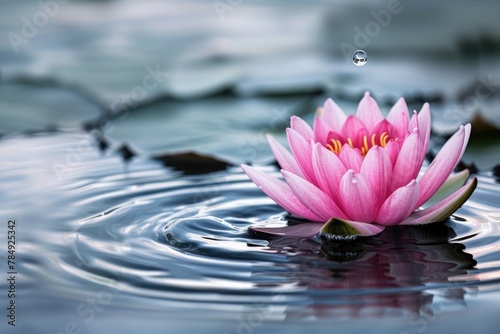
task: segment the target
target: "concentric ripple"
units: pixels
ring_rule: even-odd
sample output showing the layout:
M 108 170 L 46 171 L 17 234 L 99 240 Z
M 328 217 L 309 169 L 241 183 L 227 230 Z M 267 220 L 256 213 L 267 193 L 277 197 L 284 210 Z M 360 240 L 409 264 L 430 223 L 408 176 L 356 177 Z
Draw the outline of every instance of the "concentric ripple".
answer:
M 285 225 L 288 217 L 236 167 L 209 173 L 202 167 L 203 174 L 186 175 L 179 164 L 173 168 L 146 157 L 136 157 L 126 164 L 116 152 L 101 152 L 89 148 L 79 161 L 61 170 L 63 180 L 54 177 L 53 162 L 64 162 L 69 148 L 91 139 L 81 133 L 6 139 L 3 150 L 7 161 L 17 161 L 16 165 L 4 165 L 0 178 L 4 191 L 12 194 L 4 204 L 15 209 L 3 212 L 20 220 L 22 245 L 19 249 L 19 269 L 23 274 L 23 291 L 37 300 L 33 307 L 37 309 L 49 298 L 73 315 L 81 302 L 96 296 L 101 289 L 112 293 L 113 301 L 105 307 L 110 312 L 126 309 L 135 314 L 156 316 L 163 306 L 180 314 L 187 309 L 212 310 L 212 315 L 219 319 L 244 312 L 256 312 L 255 304 L 270 319 L 282 319 L 283 313 L 296 317 L 329 319 L 332 313 L 349 316 L 410 313 L 423 314 L 445 309 L 456 310 L 468 303 L 468 297 L 484 291 L 500 292 L 500 216 L 497 208 L 500 201 L 499 182 L 490 172 L 478 173 L 479 184 L 474 194 L 446 224 L 435 224 L 425 227 L 389 227 L 379 236 L 346 243 L 337 243 L 316 238 L 310 239 L 268 238 L 246 232 L 250 225 Z M 267 172 L 279 174 L 275 166 L 260 166 Z M 31 149 L 20 154 L 17 148 L 20 144 Z M 17 187 L 21 183 L 33 186 L 25 189 Z M 31 207 L 21 216 L 21 207 Z M 37 216 L 30 212 L 44 212 Z
M 434 299 L 454 304 L 462 303 L 467 292 L 495 286 L 500 281 L 499 219 L 495 217 L 492 196 L 500 197 L 497 193 L 498 184 L 486 173 L 479 176 L 479 190 L 447 223 L 421 227 L 395 227 L 374 238 L 363 238 L 347 243 L 336 243 L 318 238 L 301 240 L 285 238 L 268 239 L 247 233 L 248 226 L 266 224 L 285 225 L 287 218 L 279 207 L 269 200 L 237 167 L 205 175 L 184 176 L 176 173 L 151 179 L 144 183 L 137 179 L 131 179 L 127 189 L 107 193 L 104 189 L 84 201 L 90 206 L 105 199 L 114 205 L 99 213 L 78 221 L 72 237 L 72 251 L 63 258 L 76 275 L 95 281 L 116 280 L 129 294 L 172 301 L 223 304 L 247 304 L 255 301 L 293 305 L 310 305 L 307 309 L 315 314 L 330 310 L 357 312 L 362 308 L 397 308 L 414 312 L 432 305 Z M 278 172 L 273 166 L 261 167 L 269 172 Z

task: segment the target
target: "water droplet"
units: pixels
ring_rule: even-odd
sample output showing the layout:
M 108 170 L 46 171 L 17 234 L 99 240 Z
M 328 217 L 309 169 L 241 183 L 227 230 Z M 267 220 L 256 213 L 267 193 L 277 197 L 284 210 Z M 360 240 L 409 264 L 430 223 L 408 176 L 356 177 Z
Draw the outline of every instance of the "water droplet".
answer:
M 352 183 L 355 184 L 357 183 L 357 178 L 356 177 L 352 177 L 351 180 Z
M 358 66 L 362 66 L 366 64 L 367 60 L 367 54 L 362 50 L 358 50 L 354 52 L 353 57 L 353 61 L 354 65 Z

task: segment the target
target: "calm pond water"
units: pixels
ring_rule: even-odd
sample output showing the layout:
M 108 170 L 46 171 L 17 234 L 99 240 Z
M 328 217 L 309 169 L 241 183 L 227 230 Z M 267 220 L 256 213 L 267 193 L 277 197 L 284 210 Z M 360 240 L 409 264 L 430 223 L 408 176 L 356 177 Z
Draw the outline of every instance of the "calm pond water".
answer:
M 497 322 L 494 317 L 498 303 L 500 277 L 499 216 L 497 207 L 500 199 L 498 177 L 489 172 L 478 173 L 479 186 L 471 199 L 445 224 L 416 228 L 393 228 L 374 238 L 338 244 L 317 239 L 305 240 L 278 238 L 268 240 L 247 234 L 247 226 L 258 224 L 284 224 L 282 210 L 260 192 L 237 167 L 206 173 L 207 162 L 202 160 L 202 170 L 196 170 L 197 158 L 184 170 L 181 162 L 173 169 L 148 158 L 136 158 L 126 164 L 120 154 L 89 147 L 74 166 L 55 179 L 52 164 L 67 156 L 68 147 L 94 142 L 90 135 L 69 132 L 27 136 L 17 136 L 2 140 L 1 150 L 5 162 L 0 177 L 4 201 L 3 216 L 16 218 L 19 243 L 18 252 L 19 328 L 33 333 L 42 328 L 52 331 L 63 330 L 68 323 L 75 324 L 85 332 L 97 332 L 101 330 L 162 332 L 166 326 L 174 332 L 194 330 L 204 323 L 208 332 L 245 332 L 245 327 L 257 332 L 294 330 L 298 332 L 313 325 L 320 331 L 335 326 L 345 331 L 377 324 L 375 332 L 418 333 L 423 329 L 456 330 L 457 326 L 470 326 L 471 319 L 485 321 L 481 326 L 491 329 Z M 269 171 L 278 170 L 273 166 L 263 167 Z
M 338 1 L 277 1 L 272 6 L 261 1 L 242 1 L 221 19 L 210 1 L 147 1 L 142 2 L 122 1 L 73 1 L 63 6 L 16 54 L 8 38 L 0 39 L 0 208 L 2 333 L 303 333 L 310 330 L 319 333 L 494 333 L 500 325 L 500 150 L 499 133 L 500 87 L 497 1 L 484 1 L 481 7 L 463 0 L 451 8 L 447 2 L 401 2 L 404 9 L 366 48 L 370 62 L 359 68 L 343 58 L 337 44 L 353 40 L 352 29 L 371 21 L 370 10 L 385 9 L 386 1 L 349 4 Z M 371 90 L 385 113 L 399 96 L 404 96 L 412 108 L 419 109 L 424 101 L 430 101 L 433 114 L 432 156 L 461 122 L 473 121 L 473 136 L 460 168 L 469 168 L 480 182 L 474 194 L 446 223 L 423 227 L 388 228 L 380 236 L 344 243 L 313 239 L 268 238 L 247 233 L 249 225 L 286 225 L 288 217 L 248 179 L 238 166 L 242 161 L 279 175 L 263 134 L 272 133 L 281 140 L 292 114 L 312 121 L 315 109 L 330 95 L 350 113 L 365 90 Z M 7 223 L 16 220 L 16 327 L 7 325 Z M 31 20 L 42 7 L 35 1 L 19 1 L 0 12 L 0 33 L 22 33 L 24 16 Z M 430 28 L 423 28 L 417 16 L 425 17 Z

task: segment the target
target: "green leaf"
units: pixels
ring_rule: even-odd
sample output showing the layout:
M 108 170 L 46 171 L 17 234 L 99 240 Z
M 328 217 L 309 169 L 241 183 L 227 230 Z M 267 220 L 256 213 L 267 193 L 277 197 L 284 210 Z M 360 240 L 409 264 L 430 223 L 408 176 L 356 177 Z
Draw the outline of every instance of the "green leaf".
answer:
M 321 235 L 327 239 L 338 240 L 353 240 L 360 236 L 372 236 L 378 234 L 383 231 L 384 227 L 375 224 L 359 222 L 336 218 L 333 218 L 326 222 L 321 229 Z
M 467 201 L 470 196 L 471 196 L 477 185 L 477 179 L 475 176 L 469 183 L 453 193 L 449 196 L 433 206 L 413 213 L 399 225 L 416 225 L 432 223 L 446 220 L 453 213 Z
M 448 178 L 443 184 L 436 192 L 427 202 L 422 205 L 425 208 L 432 206 L 436 204 L 444 199 L 463 186 L 467 180 L 469 176 L 469 170 L 466 169 L 458 173 L 451 174 Z

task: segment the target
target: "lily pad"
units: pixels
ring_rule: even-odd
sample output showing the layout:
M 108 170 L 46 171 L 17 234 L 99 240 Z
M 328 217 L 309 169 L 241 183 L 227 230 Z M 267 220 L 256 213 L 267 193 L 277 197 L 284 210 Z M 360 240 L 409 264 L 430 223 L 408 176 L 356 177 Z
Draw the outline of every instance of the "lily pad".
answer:
M 41 87 L 18 84 L 0 84 L 0 117 L 2 121 L 0 124 L 0 134 L 6 134 L 15 132 L 34 131 L 40 131 L 49 128 L 78 129 L 85 120 L 91 119 L 97 117 L 100 113 L 100 107 L 71 91 L 56 87 Z

